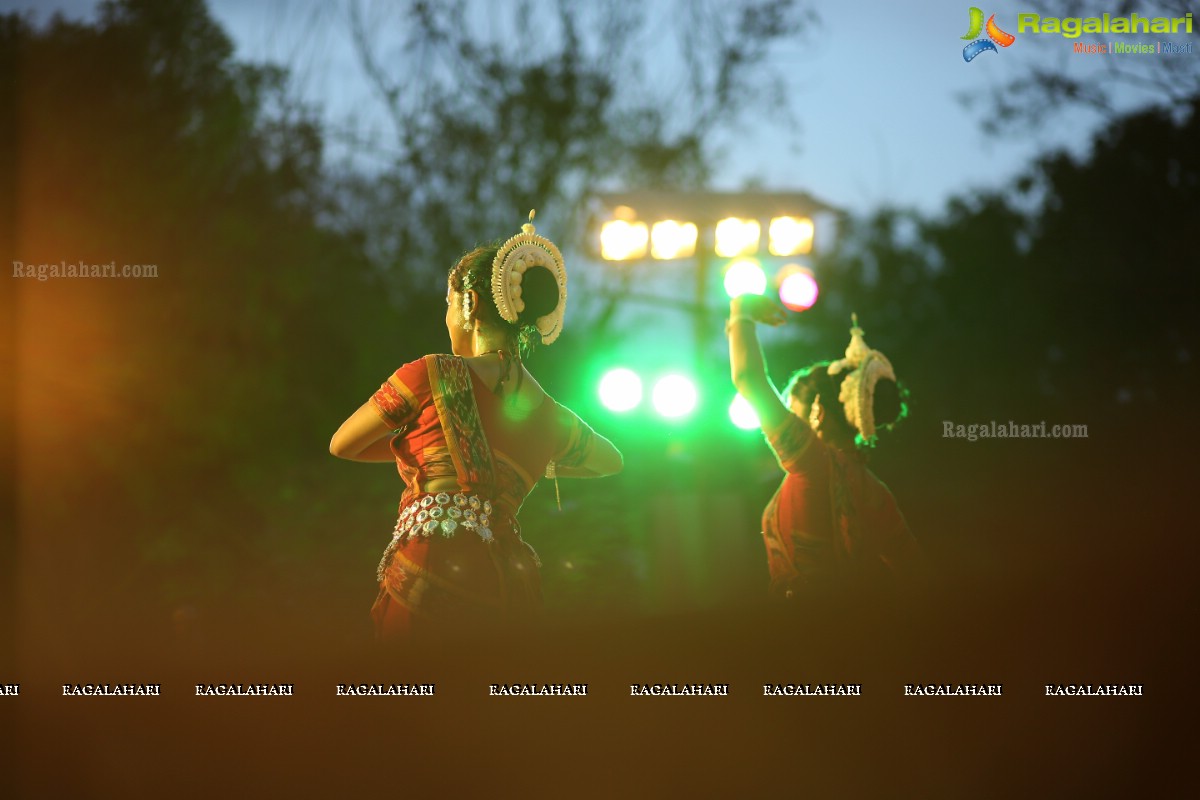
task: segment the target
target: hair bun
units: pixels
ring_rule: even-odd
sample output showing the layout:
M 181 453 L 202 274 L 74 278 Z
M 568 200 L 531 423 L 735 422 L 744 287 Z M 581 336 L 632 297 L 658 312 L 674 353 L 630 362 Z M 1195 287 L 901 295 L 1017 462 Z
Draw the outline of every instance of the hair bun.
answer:
M 559 300 L 559 288 L 553 273 L 546 267 L 539 265 L 531 265 L 523 272 L 520 288 L 520 298 L 525 306 L 518 316 L 517 324 L 522 327 L 531 325 L 536 326 L 539 319 L 555 310 Z

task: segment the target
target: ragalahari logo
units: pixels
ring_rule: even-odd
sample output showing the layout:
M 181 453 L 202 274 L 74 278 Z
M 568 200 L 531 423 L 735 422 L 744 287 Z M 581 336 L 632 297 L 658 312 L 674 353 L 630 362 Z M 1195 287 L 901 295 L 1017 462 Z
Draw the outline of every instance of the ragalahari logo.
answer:
M 978 8 L 972 6 L 969 10 L 970 18 L 970 25 L 967 34 L 960 38 L 974 40 L 964 47 L 963 56 L 965 61 L 969 62 L 981 53 L 988 51 L 998 52 L 996 45 L 1003 47 L 1008 47 L 1015 41 L 1015 37 L 1011 34 L 1005 32 L 997 26 L 994 14 L 990 16 L 984 26 L 984 13 Z M 977 38 L 986 27 L 987 38 Z

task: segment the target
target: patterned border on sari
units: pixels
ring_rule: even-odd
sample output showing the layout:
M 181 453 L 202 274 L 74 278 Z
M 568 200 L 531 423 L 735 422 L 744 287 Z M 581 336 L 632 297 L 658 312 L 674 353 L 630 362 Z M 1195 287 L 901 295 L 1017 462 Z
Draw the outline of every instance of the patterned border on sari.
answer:
M 463 491 L 489 490 L 495 485 L 495 471 L 491 450 L 484 432 L 475 397 L 469 368 L 464 360 L 458 356 L 428 355 L 426 359 L 430 383 L 437 412 Z

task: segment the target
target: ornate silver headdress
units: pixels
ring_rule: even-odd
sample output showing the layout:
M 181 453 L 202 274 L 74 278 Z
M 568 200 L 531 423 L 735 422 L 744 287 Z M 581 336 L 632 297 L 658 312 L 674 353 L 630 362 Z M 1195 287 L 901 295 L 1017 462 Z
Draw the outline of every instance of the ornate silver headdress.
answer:
M 516 323 L 525 306 L 522 296 L 522 282 L 525 271 L 532 266 L 540 266 L 549 269 L 557 281 L 559 296 L 557 306 L 549 313 L 535 320 L 543 344 L 549 344 L 556 340 L 562 330 L 567 296 L 565 267 L 560 251 L 554 243 L 536 233 L 533 223 L 535 209 L 529 212 L 529 222 L 523 225 L 521 232 L 507 240 L 500 248 L 493 263 L 492 290 L 495 304 L 502 318 L 510 323 Z
M 873 445 L 876 435 L 873 404 L 875 386 L 881 378 L 897 381 L 890 361 L 880 351 L 872 349 L 865 342 L 863 329 L 859 327 L 856 314 L 852 314 L 851 340 L 845 352 L 845 357 L 830 364 L 827 371 L 830 376 L 849 370 L 841 385 L 838 398 L 842 403 L 847 420 L 858 432 L 858 438 L 867 445 Z

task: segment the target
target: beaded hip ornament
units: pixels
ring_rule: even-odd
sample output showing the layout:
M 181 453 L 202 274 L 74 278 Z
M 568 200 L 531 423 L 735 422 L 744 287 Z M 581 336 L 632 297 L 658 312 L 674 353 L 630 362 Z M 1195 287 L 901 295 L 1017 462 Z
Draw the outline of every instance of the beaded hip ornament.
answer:
M 857 443 L 872 447 L 876 439 L 876 425 L 873 406 L 875 385 L 881 379 L 897 380 L 891 363 L 880 351 L 872 349 L 865 342 L 863 329 L 858 325 L 857 314 L 852 314 L 851 340 L 845 352 L 845 357 L 828 365 L 828 374 L 832 376 L 849 370 L 840 387 L 838 400 L 842 403 L 847 421 L 857 430 Z

